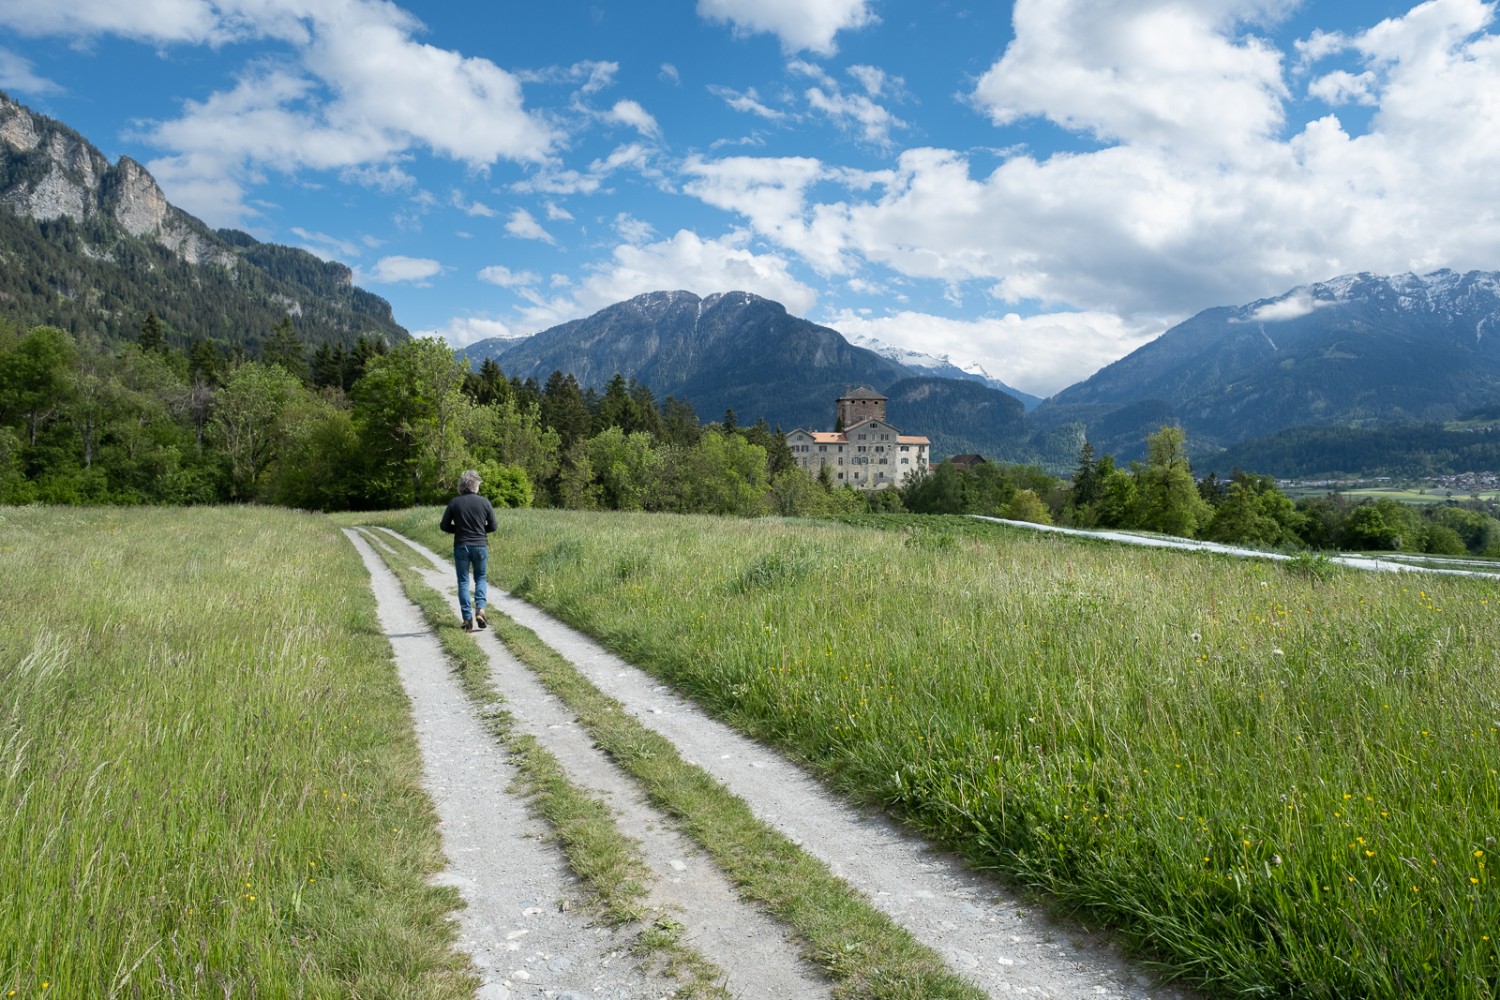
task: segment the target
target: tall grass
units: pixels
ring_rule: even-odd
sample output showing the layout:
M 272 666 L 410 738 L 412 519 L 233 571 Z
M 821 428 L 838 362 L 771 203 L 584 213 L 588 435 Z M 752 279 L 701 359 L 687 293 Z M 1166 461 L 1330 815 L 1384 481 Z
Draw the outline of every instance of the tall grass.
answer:
M 1493 580 L 1352 573 L 1308 574 L 1276 564 L 1089 544 L 936 518 L 888 531 L 819 523 L 506 511 L 490 562 L 491 578 L 578 625 L 751 732 L 787 748 L 856 796 L 895 807 L 927 832 L 1071 909 L 1116 928 L 1170 973 L 1226 996 L 1494 998 L 1500 981 L 1500 898 L 1493 865 L 1500 854 L 1500 589 Z M 437 546 L 436 512 L 418 511 L 399 526 Z
M 255 509 L 123 510 L 0 508 L 0 882 L 0 996 L 457 997 L 476 985 L 451 947 L 456 893 L 423 882 L 441 863 L 433 813 L 419 784 L 420 768 L 404 698 L 373 615 L 367 579 L 355 552 L 326 518 Z

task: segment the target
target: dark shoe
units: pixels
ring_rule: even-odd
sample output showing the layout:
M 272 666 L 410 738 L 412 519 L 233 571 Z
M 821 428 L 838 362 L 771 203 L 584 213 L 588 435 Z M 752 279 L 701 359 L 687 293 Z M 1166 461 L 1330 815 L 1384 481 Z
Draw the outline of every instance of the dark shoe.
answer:
M 487 621 L 483 611 L 481 610 L 476 613 L 475 620 L 476 627 L 481 630 L 487 628 Z
M 462 622 L 462 627 L 465 632 L 472 632 L 474 629 L 474 624 L 471 619 L 465 618 Z

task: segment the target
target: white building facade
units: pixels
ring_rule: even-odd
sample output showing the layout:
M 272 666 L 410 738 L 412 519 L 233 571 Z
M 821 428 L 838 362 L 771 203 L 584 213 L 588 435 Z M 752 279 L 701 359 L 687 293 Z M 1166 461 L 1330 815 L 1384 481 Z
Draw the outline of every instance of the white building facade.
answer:
M 838 399 L 838 430 L 829 432 L 798 429 L 786 434 L 787 443 L 797 464 L 816 478 L 826 465 L 834 485 L 849 485 L 863 491 L 903 486 L 909 476 L 928 471 L 930 442 L 925 436 L 904 435 L 885 418 L 887 398 L 864 386 Z

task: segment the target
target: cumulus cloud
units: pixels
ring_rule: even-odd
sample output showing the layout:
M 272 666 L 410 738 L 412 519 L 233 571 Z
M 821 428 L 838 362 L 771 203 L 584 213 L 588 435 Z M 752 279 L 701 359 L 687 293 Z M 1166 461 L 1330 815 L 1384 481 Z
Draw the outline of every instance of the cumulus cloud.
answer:
M 1023 317 L 1016 314 L 973 320 L 958 320 L 908 310 L 875 317 L 846 310 L 826 315 L 820 322 L 850 337 L 872 337 L 887 344 L 934 355 L 948 355 L 955 364 L 980 363 L 989 374 L 1021 390 L 1042 397 L 1050 396 L 1149 341 L 1160 331 L 1154 323 L 1129 325 L 1113 313 L 1073 312 Z
M 450 194 L 450 203 L 459 210 L 472 217 L 492 218 L 497 214 L 494 210 L 481 202 L 468 200 L 461 191 L 454 189 Z
M 711 85 L 708 89 L 715 96 L 721 98 L 730 109 L 740 112 L 753 114 L 771 121 L 781 120 L 786 117 L 786 113 L 771 107 L 764 103 L 754 87 L 742 92 L 720 85 Z
M 233 4 L 226 4 L 222 12 L 206 0 L 146 0 L 124 4 L 109 0 L 74 0 L 68 3 L 37 3 L 26 0 L 0 0 L 0 23 L 24 36 L 58 35 L 82 39 L 111 34 L 148 42 L 218 43 L 242 36 L 248 30 Z
M 617 101 L 606 117 L 611 121 L 633 128 L 642 135 L 651 138 L 660 138 L 661 130 L 656 119 L 637 102 L 632 100 Z
M 703 295 L 732 290 L 748 291 L 783 303 L 794 314 L 805 314 L 817 302 L 815 290 L 793 277 L 790 260 L 778 254 L 757 254 L 749 248 L 749 234 L 737 231 L 719 239 L 705 239 L 684 229 L 667 239 L 652 244 L 624 244 L 617 247 L 608 261 L 594 267 L 586 279 L 571 289 L 571 294 L 548 299 L 536 295 L 517 325 L 537 331 L 596 311 L 605 306 L 652 290 L 683 289 Z
M 775 35 L 786 53 L 809 51 L 822 55 L 831 55 L 835 50 L 835 36 L 841 31 L 852 31 L 879 22 L 868 0 L 699 0 L 697 9 L 700 16 L 713 21 L 731 24 L 737 33 L 748 34 L 768 33 Z
M 4 48 L 0 48 L 0 89 L 24 92 L 30 94 L 47 95 L 61 92 L 62 88 L 53 81 L 38 75 L 30 61 L 16 53 Z
M 380 259 L 368 274 L 369 279 L 380 284 L 410 283 L 424 286 L 428 284 L 428 280 L 442 271 L 442 265 L 436 260 L 398 255 L 392 255 Z
M 518 238 L 536 240 L 556 246 L 558 241 L 525 209 L 516 209 L 512 214 L 505 227 L 507 233 Z
M 1279 51 L 1260 38 L 1235 34 L 1237 26 L 1263 11 L 1265 3 L 1225 0 L 1187 5 L 1174 0 L 1016 0 L 1014 11 L 1015 37 L 999 61 L 982 76 L 974 93 L 975 103 L 1000 125 L 1035 116 L 1105 139 L 1172 149 L 1181 153 L 1233 154 L 1274 134 L 1283 122 L 1282 101 L 1287 97 Z
M 144 137 L 169 153 L 147 164 L 176 203 L 216 225 L 234 225 L 255 214 L 245 201 L 245 191 L 264 170 L 382 170 L 414 151 L 424 151 L 481 169 L 501 160 L 539 164 L 553 156 L 562 139 L 555 126 L 525 109 L 518 78 L 487 59 L 469 57 L 417 41 L 421 23 L 396 6 L 371 0 L 331 4 L 300 0 L 266 3 L 255 0 L 150 0 L 132 5 L 99 0 L 49 5 L 0 0 L 0 23 L 24 34 L 73 36 L 83 39 L 114 35 L 158 44 L 219 44 L 240 40 L 279 43 L 281 52 L 241 71 L 235 87 L 184 103 L 182 116 L 146 127 Z
M 318 231 L 310 231 L 301 227 L 293 227 L 292 232 L 303 241 L 302 245 L 304 249 L 325 260 L 346 260 L 359 257 L 364 248 L 358 243 L 339 237 Z
M 488 283 L 507 288 L 537 285 L 540 281 L 540 275 L 530 270 L 514 271 L 503 265 L 490 265 L 478 271 L 478 278 Z
M 466 347 L 487 339 L 514 340 L 530 335 L 517 331 L 503 321 L 476 317 L 453 317 L 443 327 L 412 332 L 414 337 L 438 337 L 455 347 Z
M 887 171 L 851 175 L 809 158 L 695 158 L 684 163 L 684 191 L 743 219 L 752 231 L 826 275 L 854 275 L 869 268 L 941 283 L 958 295 L 981 294 L 1017 307 L 1118 312 L 1131 327 L 1142 317 L 1179 318 L 1210 305 L 1238 303 L 1351 271 L 1424 272 L 1440 266 L 1485 267 L 1500 259 L 1500 215 L 1493 198 L 1493 166 L 1500 158 L 1500 43 L 1491 31 L 1494 7 L 1475 0 L 1432 0 L 1366 31 L 1302 47 L 1306 79 L 1317 81 L 1317 59 L 1337 55 L 1376 104 L 1363 133 L 1351 136 L 1331 106 L 1323 117 L 1289 128 L 1285 113 L 1294 96 L 1281 73 L 1281 54 L 1246 27 L 1276 12 L 1270 4 L 1220 0 L 1200 4 L 1018 0 L 1015 40 L 977 87 L 973 100 L 997 122 L 1041 117 L 1098 138 L 1100 148 L 1041 157 L 1012 149 L 1003 159 L 939 148 L 908 148 Z

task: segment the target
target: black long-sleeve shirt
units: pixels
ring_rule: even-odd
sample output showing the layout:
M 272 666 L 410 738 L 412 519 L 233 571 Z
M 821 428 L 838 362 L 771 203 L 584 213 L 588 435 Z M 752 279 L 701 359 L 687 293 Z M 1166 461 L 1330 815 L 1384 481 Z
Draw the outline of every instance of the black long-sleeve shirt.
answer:
M 441 530 L 454 535 L 454 547 L 463 546 L 487 545 L 487 534 L 495 531 L 497 527 L 496 517 L 490 501 L 477 493 L 458 494 L 448 505 L 440 523 Z

